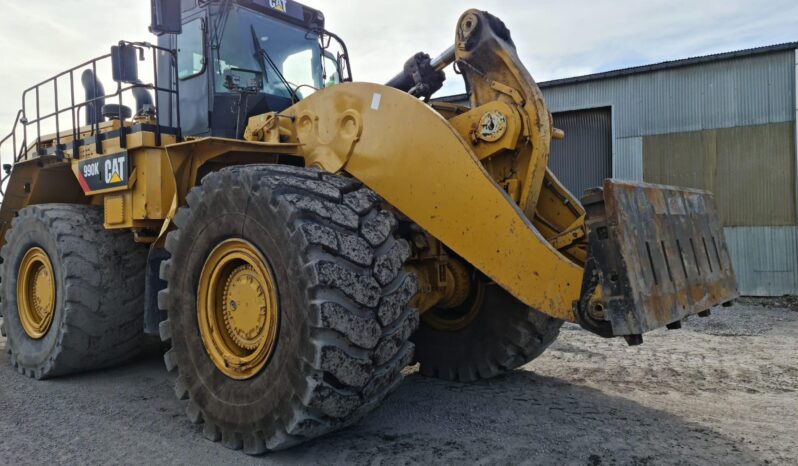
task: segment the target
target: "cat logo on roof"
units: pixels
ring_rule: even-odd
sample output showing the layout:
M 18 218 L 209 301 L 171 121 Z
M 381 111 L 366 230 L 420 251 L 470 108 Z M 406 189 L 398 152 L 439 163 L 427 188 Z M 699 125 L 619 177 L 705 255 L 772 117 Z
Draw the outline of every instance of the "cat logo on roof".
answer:
M 287 4 L 288 0 L 269 0 L 269 3 L 270 7 L 276 10 L 284 13 L 287 12 Z

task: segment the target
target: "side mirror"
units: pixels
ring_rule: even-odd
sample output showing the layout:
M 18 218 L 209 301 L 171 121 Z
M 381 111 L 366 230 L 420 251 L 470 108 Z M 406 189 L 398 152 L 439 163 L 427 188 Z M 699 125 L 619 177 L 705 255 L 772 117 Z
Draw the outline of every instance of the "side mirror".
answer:
M 112 69 L 112 77 L 115 82 L 122 83 L 134 84 L 138 82 L 137 48 L 133 46 L 120 44 L 112 47 L 111 51 Z
M 181 4 L 181 0 L 151 0 L 152 19 L 150 28 L 150 32 L 158 36 L 166 34 L 180 34 L 182 31 Z

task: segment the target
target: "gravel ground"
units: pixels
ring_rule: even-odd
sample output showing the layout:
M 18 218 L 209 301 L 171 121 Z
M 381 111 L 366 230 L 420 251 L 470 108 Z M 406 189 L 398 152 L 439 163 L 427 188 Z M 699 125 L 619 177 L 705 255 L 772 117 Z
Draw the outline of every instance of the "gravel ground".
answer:
M 344 464 L 429 463 L 641 465 L 678 464 L 798 464 L 798 311 L 760 306 L 761 302 L 749 302 L 726 309 L 716 309 L 709 319 L 691 319 L 682 330 L 649 333 L 643 346 L 628 348 L 622 340 L 601 340 L 571 325 L 564 327 L 561 337 L 541 358 L 506 376 L 473 384 L 446 383 L 422 377 L 412 372 L 400 389 L 378 410 L 356 426 L 296 448 L 254 459 L 203 440 L 198 427 L 189 423 L 172 392 L 172 376 L 165 371 L 156 346 L 134 363 L 117 369 L 43 382 L 23 378 L 11 369 L 4 351 L 0 357 L 0 463 L 142 464 L 268 464 L 301 463 Z

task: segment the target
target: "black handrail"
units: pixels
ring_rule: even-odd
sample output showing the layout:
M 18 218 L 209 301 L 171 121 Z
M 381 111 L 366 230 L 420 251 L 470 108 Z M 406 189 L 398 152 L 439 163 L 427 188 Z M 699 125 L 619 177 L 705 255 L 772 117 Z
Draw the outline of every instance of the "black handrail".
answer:
M 14 162 L 18 161 L 21 155 L 17 153 L 17 147 L 16 134 L 18 123 L 20 122 L 22 114 L 22 110 L 18 110 L 11 132 L 0 140 L 0 149 L 10 138 L 12 141 L 12 152 L 14 155 Z M 4 197 L 6 195 L 3 187 L 11 172 L 12 164 L 8 165 L 3 165 L 4 174 L 0 180 L 0 196 Z M 0 158 L 2 158 L 2 152 L 0 152 Z
M 71 116 L 72 157 L 79 158 L 79 148 L 82 143 L 79 138 L 81 126 L 79 120 L 81 108 L 87 111 L 89 107 L 96 113 L 95 106 L 106 99 L 119 98 L 119 122 L 124 122 L 124 94 L 139 87 L 155 93 L 156 145 L 161 145 L 163 113 L 159 107 L 160 93 L 167 93 L 175 102 L 175 112 L 167 110 L 169 127 L 175 130 L 178 142 L 182 139 L 180 128 L 179 84 L 176 51 L 145 42 L 120 41 L 119 46 L 135 47 L 138 51 L 139 55 L 143 57 L 143 49 L 150 49 L 152 53 L 153 80 L 150 84 L 134 83 L 125 86 L 118 81 L 115 92 L 101 96 L 94 96 L 76 104 L 75 93 L 75 72 L 90 67 L 96 79 L 98 63 L 111 58 L 111 54 L 105 54 L 64 71 L 25 90 L 22 95 L 22 109 L 18 111 L 14 124 L 10 133 L 0 141 L 0 148 L 11 139 L 14 158 L 12 164 L 3 166 L 6 172 L 5 176 L 0 180 L 0 196 L 4 196 L 3 182 L 7 180 L 12 166 L 23 158 L 29 150 L 28 127 L 35 128 L 36 133 L 35 146 L 36 153 L 40 156 L 46 155 L 41 146 L 42 142 L 41 125 L 45 120 L 54 119 L 56 129 L 54 151 L 58 160 L 63 160 L 65 146 L 60 143 L 62 138 L 61 115 L 68 112 Z M 168 56 L 173 76 L 174 89 L 158 86 L 158 72 L 159 66 L 158 51 Z M 58 79 L 69 76 L 69 91 L 70 105 L 60 109 Z M 54 110 L 42 115 L 41 99 L 45 86 L 52 86 L 52 93 L 54 100 Z M 35 118 L 28 119 L 28 98 L 32 93 L 35 100 Z M 91 135 L 100 134 L 100 118 L 92 118 Z M 119 132 L 121 147 L 126 147 L 126 126 L 122 123 Z M 17 148 L 17 133 L 20 122 L 22 126 L 22 144 Z M 102 139 L 96 136 L 95 140 L 97 153 L 102 153 Z

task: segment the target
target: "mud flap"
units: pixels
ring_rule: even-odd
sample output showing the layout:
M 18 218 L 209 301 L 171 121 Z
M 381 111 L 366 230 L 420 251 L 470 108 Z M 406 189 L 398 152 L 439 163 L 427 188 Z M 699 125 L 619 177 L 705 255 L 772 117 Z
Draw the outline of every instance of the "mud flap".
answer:
M 643 333 L 665 326 L 675 328 L 682 319 L 693 314 L 705 314 L 713 306 L 727 303 L 739 296 L 723 231 L 720 224 L 712 195 L 705 191 L 606 179 L 603 187 L 585 191 L 582 201 L 587 213 L 588 253 L 580 300 L 575 306 L 575 314 L 581 326 L 604 337 L 624 336 L 630 344 L 641 343 Z

